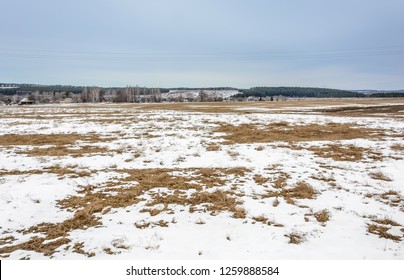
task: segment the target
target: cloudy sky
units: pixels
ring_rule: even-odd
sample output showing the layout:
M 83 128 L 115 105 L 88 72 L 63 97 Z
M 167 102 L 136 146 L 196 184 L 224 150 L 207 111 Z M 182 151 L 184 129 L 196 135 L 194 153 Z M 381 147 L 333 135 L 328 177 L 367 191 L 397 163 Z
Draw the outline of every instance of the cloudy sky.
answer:
M 246 88 L 253 86 L 310 86 L 349 89 L 404 89 L 404 0 L 340 0 L 336 1 L 316 0 L 141 0 L 0 0 L 0 82 L 117 86 L 133 85 L 167 87 L 187 86 L 192 87 L 227 86 Z

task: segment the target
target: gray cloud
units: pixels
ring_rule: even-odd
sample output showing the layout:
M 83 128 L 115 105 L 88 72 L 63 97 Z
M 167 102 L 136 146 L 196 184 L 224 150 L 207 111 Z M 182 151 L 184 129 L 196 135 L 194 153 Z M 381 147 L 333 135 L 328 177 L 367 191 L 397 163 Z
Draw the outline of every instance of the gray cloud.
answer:
M 117 85 L 134 84 L 160 86 L 217 86 L 221 85 L 243 87 L 258 85 L 292 85 L 329 86 L 341 88 L 404 88 L 402 63 L 404 59 L 404 20 L 400 13 L 404 8 L 404 2 L 399 0 L 381 1 L 322 1 L 316 0 L 294 1 L 188 0 L 121 1 L 93 0 L 82 1 L 20 0 L 5 0 L 2 6 L 3 13 L 0 22 L 2 41 L 0 48 L 0 76 L 3 81 L 46 83 Z

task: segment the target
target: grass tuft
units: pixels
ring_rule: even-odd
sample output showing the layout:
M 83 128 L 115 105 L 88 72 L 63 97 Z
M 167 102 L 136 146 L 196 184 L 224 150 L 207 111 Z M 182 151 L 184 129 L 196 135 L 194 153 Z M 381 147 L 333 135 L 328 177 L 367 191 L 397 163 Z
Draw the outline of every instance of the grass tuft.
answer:
M 318 222 L 325 224 L 330 218 L 330 214 L 328 210 L 326 209 L 323 210 L 315 213 L 314 212 L 314 216 Z

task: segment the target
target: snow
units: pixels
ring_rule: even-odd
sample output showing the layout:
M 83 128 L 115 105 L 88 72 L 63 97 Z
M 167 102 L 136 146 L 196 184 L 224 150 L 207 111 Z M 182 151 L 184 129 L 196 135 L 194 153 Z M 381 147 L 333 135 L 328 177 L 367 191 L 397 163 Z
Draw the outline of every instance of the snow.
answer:
M 175 98 L 181 97 L 183 98 L 196 99 L 201 91 L 201 90 L 171 90 L 167 93 L 163 93 L 162 96 L 166 98 L 168 97 Z M 237 90 L 202 90 L 205 94 L 206 93 L 210 96 L 217 97 L 221 97 L 225 99 L 226 99 L 232 96 L 241 93 Z
M 29 108 L 11 107 L 2 110 L 0 114 L 16 114 L 16 117 L 0 118 L 0 135 L 41 133 L 45 134 L 72 133 L 85 134 L 94 133 L 115 139 L 98 143 L 84 144 L 110 148 L 110 153 L 93 155 L 50 157 L 35 157 L 17 153 L 32 148 L 24 146 L 0 146 L 0 171 L 26 171 L 23 175 L 0 175 L 0 239 L 13 235 L 12 245 L 20 244 L 39 234 L 31 233 L 25 235 L 20 231 L 42 223 L 59 223 L 72 217 L 75 213 L 59 207 L 57 202 L 70 196 L 77 196 L 81 186 L 102 184 L 114 178 L 118 180 L 126 176 L 115 169 L 136 169 L 161 168 L 185 170 L 191 168 L 229 168 L 244 167 L 251 170 L 240 180 L 228 175 L 225 185 L 211 189 L 229 190 L 235 183 L 243 195 L 238 198 L 247 215 L 245 219 L 232 218 L 232 213 L 224 211 L 212 216 L 209 212 L 189 212 L 189 205 L 170 205 L 171 213 L 164 211 L 155 216 L 141 211 L 151 198 L 149 191 L 143 195 L 144 200 L 130 206 L 112 209 L 105 214 L 97 213 L 102 222 L 99 226 L 73 230 L 68 233 L 69 244 L 61 246 L 51 257 L 57 259 L 87 259 L 87 256 L 73 251 L 73 244 L 83 242 L 83 250 L 95 254 L 94 259 L 404 259 L 403 241 L 393 241 L 367 232 L 367 227 L 373 217 L 393 220 L 404 227 L 403 205 L 395 206 L 365 195 L 395 191 L 404 196 L 404 161 L 403 152 L 392 150 L 392 145 L 403 145 L 402 138 L 339 140 L 342 145 L 353 145 L 382 152 L 384 157 L 381 161 L 341 161 L 318 157 L 307 149 L 295 150 L 287 147 L 287 142 L 222 145 L 218 151 L 208 151 L 205 146 L 210 143 L 221 143 L 223 134 L 211 132 L 221 123 L 237 125 L 244 124 L 267 124 L 284 121 L 294 125 L 336 123 L 353 123 L 371 128 L 381 128 L 404 133 L 404 124 L 401 119 L 387 118 L 350 118 L 307 114 L 307 107 L 299 114 L 273 114 L 260 108 L 242 108 L 257 113 L 243 114 L 232 113 L 220 114 L 173 111 L 142 111 L 135 107 L 120 107 L 116 105 L 96 105 L 89 107 L 55 105 Z M 298 199 L 295 205 L 289 204 L 280 196 L 278 207 L 273 207 L 274 197 L 255 199 L 268 190 L 270 183 L 257 184 L 252 177 L 257 174 L 273 179 L 281 172 L 289 174 L 288 185 L 303 181 L 310 184 L 318 193 L 315 199 Z M 91 171 L 91 176 L 78 178 L 46 173 L 33 175 L 27 171 L 38 170 L 57 165 L 64 167 L 73 166 L 78 170 Z M 44 254 L 26 250 L 17 250 L 4 257 L 12 259 L 27 257 L 34 259 L 48 259 Z M 307 215 L 325 209 L 330 212 L 330 220 L 324 224 L 317 222 L 315 218 Z M 329 141 L 300 142 L 303 147 L 320 147 L 335 142 Z M 288 234 L 297 233 L 304 237 L 301 244 L 289 244 Z M 313 174 L 335 179 L 337 187 L 331 187 L 327 182 L 313 179 Z M 375 180 L 368 175 L 372 172 L 381 172 L 392 181 Z M 256 222 L 251 218 L 262 216 L 281 227 Z M 105 113 L 113 113 L 118 122 L 96 122 L 110 117 Z M 403 237 L 400 227 L 392 227 L 389 233 Z M 152 192 L 168 193 L 173 192 L 162 186 Z M 149 227 L 141 229 L 134 225 L 149 222 Z M 156 224 L 161 220 L 168 222 L 167 228 Z M 21 115 L 46 117 L 42 119 L 20 117 Z M 0 249 L 11 245 L 0 243 Z M 115 254 L 105 253 L 108 248 Z M 264 147 L 262 151 L 256 149 L 260 146 Z M 196 190 L 188 190 L 189 195 Z

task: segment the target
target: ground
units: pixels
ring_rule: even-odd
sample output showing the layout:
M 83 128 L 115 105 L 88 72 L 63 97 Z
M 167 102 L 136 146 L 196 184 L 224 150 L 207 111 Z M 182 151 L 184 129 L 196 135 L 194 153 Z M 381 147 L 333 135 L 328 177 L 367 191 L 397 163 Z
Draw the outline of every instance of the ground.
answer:
M 0 258 L 5 259 L 311 259 L 403 259 L 404 219 L 404 99 L 360 99 L 312 100 L 271 102 L 232 103 L 109 104 L 33 106 L 0 106 Z

